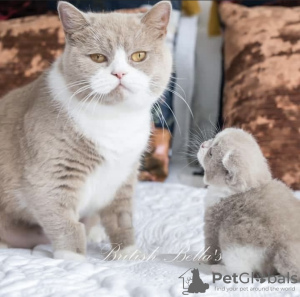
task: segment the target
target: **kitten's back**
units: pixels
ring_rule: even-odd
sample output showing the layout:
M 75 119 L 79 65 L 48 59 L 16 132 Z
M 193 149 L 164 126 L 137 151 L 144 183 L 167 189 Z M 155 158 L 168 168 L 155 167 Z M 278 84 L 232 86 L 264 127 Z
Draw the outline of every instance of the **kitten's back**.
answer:
M 273 180 L 263 186 L 253 189 L 246 192 L 237 194 L 222 200 L 216 205 L 210 209 L 210 213 L 221 213 L 220 217 L 222 221 L 221 236 L 226 243 L 230 244 L 235 241 L 242 245 L 248 244 L 269 246 L 274 243 L 283 243 L 287 240 L 292 241 L 300 241 L 300 235 L 299 231 L 300 223 L 300 201 L 295 198 L 291 190 L 279 180 Z

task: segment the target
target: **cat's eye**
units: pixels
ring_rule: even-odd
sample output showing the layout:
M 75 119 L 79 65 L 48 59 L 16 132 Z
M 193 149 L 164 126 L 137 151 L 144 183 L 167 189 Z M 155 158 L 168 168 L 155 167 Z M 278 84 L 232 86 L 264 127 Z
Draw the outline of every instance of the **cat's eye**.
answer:
M 212 157 L 212 149 L 210 149 L 209 152 L 209 156 Z
M 131 55 L 131 59 L 135 62 L 140 62 L 144 61 L 147 55 L 145 51 L 139 51 L 141 52 L 136 52 Z
M 104 55 L 100 54 L 91 54 L 90 57 L 94 62 L 98 63 L 102 63 L 107 61 L 107 59 Z

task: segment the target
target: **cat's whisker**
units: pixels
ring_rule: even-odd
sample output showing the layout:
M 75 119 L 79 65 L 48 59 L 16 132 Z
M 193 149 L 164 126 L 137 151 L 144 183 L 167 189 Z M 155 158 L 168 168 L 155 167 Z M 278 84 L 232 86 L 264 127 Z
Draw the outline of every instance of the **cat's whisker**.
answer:
M 97 94 L 94 100 L 93 99 L 94 103 L 92 115 L 94 116 L 96 107 L 97 103 L 98 105 L 98 100 L 99 96 L 102 96 L 99 94 Z
M 191 140 L 185 145 L 187 149 L 193 150 L 196 149 L 198 150 L 200 147 L 200 143 L 202 143 L 198 141 L 200 140 Z
M 194 116 L 192 111 L 189 105 L 185 99 L 177 92 L 167 87 L 164 89 L 172 93 L 182 100 L 186 105 L 189 110 L 190 113 L 193 119 L 194 119 Z M 154 82 L 149 83 L 153 85 L 153 86 L 160 87 L 159 85 L 154 83 Z
M 89 86 L 84 86 L 80 88 L 74 93 L 72 95 L 68 100 L 67 107 L 66 109 L 69 110 L 70 108 L 70 104 L 73 97 L 82 92 L 87 90 L 88 88 L 89 90 Z M 63 104 L 61 104 L 59 111 L 56 118 L 56 124 L 58 120 L 61 113 L 61 112 L 64 108 Z
M 79 80 L 77 81 L 73 81 L 67 84 L 64 84 L 66 85 L 62 88 L 58 90 L 60 91 L 61 90 L 64 90 L 73 85 L 78 84 L 84 83 L 88 83 L 88 81 L 86 80 Z M 48 85 L 47 88 L 49 88 Z M 49 91 L 51 91 L 50 89 Z
M 104 96 L 104 94 L 98 94 L 98 96 L 96 98 L 93 111 L 93 115 L 94 115 L 96 106 L 99 104 L 100 100 L 102 100 L 102 99 Z
M 193 157 L 196 156 L 202 143 L 204 142 L 204 140 L 203 136 L 202 136 L 197 133 L 193 133 L 191 129 L 190 134 L 190 136 L 187 145 L 186 145 L 188 153 L 192 154 L 189 156 Z
M 211 137 L 207 137 L 206 130 L 202 130 L 197 124 L 196 126 L 201 134 L 203 141 L 201 142 L 203 142 L 209 139 Z
M 218 129 L 217 125 L 213 123 L 210 117 L 212 115 L 209 115 L 208 120 L 209 118 L 209 122 L 213 128 L 213 133 L 216 134 L 219 132 Z
M 177 79 L 181 80 L 185 80 L 188 78 L 183 78 L 175 77 L 171 75 L 170 78 L 172 79 L 179 80 Z
M 192 147 L 187 147 L 187 150 L 185 152 L 188 154 L 192 154 L 190 155 L 196 156 L 199 150 L 199 145 L 198 147 L 194 146 Z
M 190 139 L 195 141 L 202 142 L 204 141 L 202 140 L 204 140 L 202 136 L 192 132 L 191 130 L 190 132 Z
M 199 159 L 194 159 L 196 160 L 193 160 L 180 169 L 181 170 L 182 170 L 192 164 L 199 161 L 197 160 Z
M 161 104 L 165 104 L 165 105 L 171 112 L 177 125 L 179 130 L 179 134 L 181 135 L 181 129 L 179 123 L 175 114 L 172 109 L 169 105 L 170 104 L 165 103 L 167 102 L 163 100 L 159 101 L 163 103 Z
M 63 92 L 71 87 L 74 87 L 79 86 L 85 84 L 89 84 L 89 82 L 84 80 L 85 81 L 79 81 L 73 82 L 69 84 L 66 85 L 66 87 L 59 89 L 58 93 L 53 97 L 56 98 Z M 52 93 L 51 89 L 50 91 L 49 89 L 49 94 Z
M 89 86 L 84 86 L 75 91 L 71 97 L 70 97 L 68 101 L 67 108 L 69 110 L 71 102 L 74 97 L 80 93 L 81 93 L 89 89 L 91 87 Z
M 80 106 L 79 107 L 78 112 L 81 112 L 83 109 L 86 103 L 89 99 L 89 98 L 95 94 L 97 92 L 93 91 L 89 93 L 82 101 Z
M 179 87 L 182 91 L 185 97 L 186 97 L 186 94 L 184 90 L 177 82 L 173 81 L 170 82 L 173 84 L 173 88 L 174 86 L 174 85 Z
M 57 120 L 58 120 L 63 108 L 64 108 L 62 104 L 61 104 L 56 118 L 56 122 L 57 124 Z M 55 99 L 59 97 L 60 94 L 64 91 L 70 87 L 65 87 L 67 88 L 64 88 L 57 93 L 53 98 Z M 75 83 L 71 85 L 74 86 L 80 85 L 83 84 L 87 84 L 83 82 L 78 84 L 77 81 L 75 85 Z M 84 86 L 85 88 L 85 85 Z
M 85 112 L 88 111 L 90 105 L 93 101 L 95 97 L 96 97 L 98 93 L 96 91 L 93 96 L 86 105 L 85 108 Z
M 178 153 L 186 156 L 195 157 L 196 155 L 196 154 L 185 152 L 178 152 Z
M 156 103 L 159 109 L 161 115 L 165 123 L 170 134 L 172 134 L 170 130 L 169 126 L 166 120 L 165 119 L 160 106 L 156 101 Z
M 158 119 L 159 119 L 162 126 L 163 132 L 164 135 L 164 124 L 158 111 L 156 108 L 156 103 L 155 105 L 154 103 L 153 108 L 155 112 L 158 117 Z
M 56 124 L 60 116 L 63 109 L 64 109 L 64 105 L 62 104 L 60 104 L 60 106 L 56 119 Z

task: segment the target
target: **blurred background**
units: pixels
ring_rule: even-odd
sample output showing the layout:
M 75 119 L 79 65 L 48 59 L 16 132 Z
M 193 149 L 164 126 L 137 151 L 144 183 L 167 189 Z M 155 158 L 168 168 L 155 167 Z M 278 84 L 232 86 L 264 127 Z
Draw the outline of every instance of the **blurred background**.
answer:
M 198 187 L 204 187 L 202 179 L 203 172 L 197 162 L 196 155 L 202 141 L 211 137 L 223 128 L 231 126 L 243 128 L 254 134 L 270 164 L 274 176 L 283 180 L 294 189 L 300 189 L 300 41 L 300 1 L 267 0 L 255 1 L 177 1 L 172 0 L 173 10 L 168 30 L 167 43 L 173 53 L 174 69 L 168 88 L 153 110 L 153 135 L 151 139 L 151 148 L 144 157 L 140 180 L 185 184 Z M 56 11 L 57 1 L 0 1 L 0 97 L 13 89 L 28 83 L 38 77 L 62 52 L 64 45 L 64 35 Z M 145 10 L 159 1 L 127 0 L 74 0 L 70 2 L 83 11 L 106 12 L 118 10 L 128 13 L 137 13 L 141 7 Z

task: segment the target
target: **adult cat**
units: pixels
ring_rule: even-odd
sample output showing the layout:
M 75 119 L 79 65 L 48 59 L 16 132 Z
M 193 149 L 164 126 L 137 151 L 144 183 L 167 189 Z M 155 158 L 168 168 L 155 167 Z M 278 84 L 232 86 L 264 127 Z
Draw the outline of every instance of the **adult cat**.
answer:
M 112 243 L 119 243 L 127 252 L 134 243 L 134 234 L 132 225 L 131 202 L 140 157 L 146 147 L 150 132 L 151 110 L 152 105 L 161 95 L 168 82 L 172 65 L 171 56 L 164 43 L 172 5 L 167 1 L 161 1 L 145 14 L 132 15 L 120 13 L 83 13 L 67 2 L 59 2 L 58 7 L 59 14 L 66 36 L 66 46 L 63 54 L 51 67 L 49 71 L 43 74 L 33 83 L 13 91 L 0 100 L 0 238 L 2 246 L 21 247 L 30 248 L 50 240 L 53 246 L 55 258 L 70 259 L 83 259 L 86 248 L 86 234 L 83 222 L 88 222 L 90 217 L 98 213 Z

